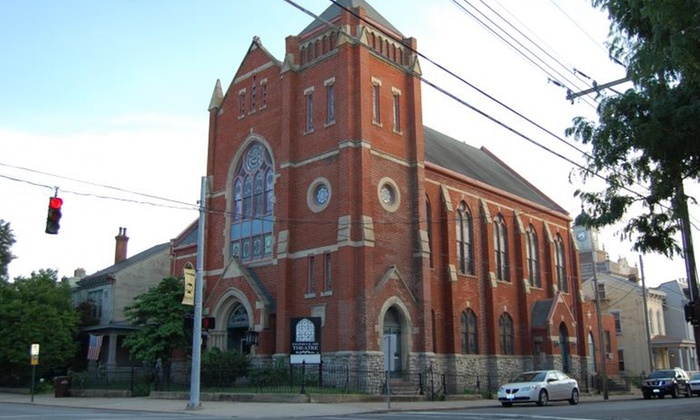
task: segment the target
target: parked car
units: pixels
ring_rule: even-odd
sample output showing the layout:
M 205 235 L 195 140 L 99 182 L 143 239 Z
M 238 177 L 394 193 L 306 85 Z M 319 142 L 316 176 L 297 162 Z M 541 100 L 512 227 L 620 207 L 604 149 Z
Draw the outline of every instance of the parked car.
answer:
M 535 403 L 540 406 L 545 406 L 551 401 L 566 400 L 572 405 L 578 404 L 579 400 L 579 390 L 577 381 L 558 370 L 544 370 L 538 371 L 523 372 L 519 375 L 511 382 L 500 386 L 498 390 L 498 399 L 504 407 L 510 407 L 515 403 Z
M 663 399 L 665 395 L 670 395 L 674 398 L 678 398 L 680 394 L 690 397 L 691 393 L 689 382 L 691 380 L 685 370 L 678 368 L 664 369 L 655 370 L 646 378 L 642 382 L 642 394 L 645 399 L 649 399 L 653 396 Z
M 689 381 L 688 383 L 691 394 L 700 396 L 700 371 L 692 371 L 688 372 L 689 377 Z

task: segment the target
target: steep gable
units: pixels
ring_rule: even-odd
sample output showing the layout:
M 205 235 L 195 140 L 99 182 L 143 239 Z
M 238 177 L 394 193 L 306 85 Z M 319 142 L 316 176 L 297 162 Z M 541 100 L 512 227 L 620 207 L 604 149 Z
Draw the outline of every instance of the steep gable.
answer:
M 386 19 L 364 0 L 336 0 L 333 4 L 324 11 L 320 16 L 320 20 L 315 20 L 299 33 L 298 37 L 303 37 L 313 32 L 320 27 L 325 25 L 327 22 L 331 22 L 339 17 L 344 8 L 351 10 L 361 8 L 365 10 L 367 19 L 403 38 L 401 32 L 397 29 Z

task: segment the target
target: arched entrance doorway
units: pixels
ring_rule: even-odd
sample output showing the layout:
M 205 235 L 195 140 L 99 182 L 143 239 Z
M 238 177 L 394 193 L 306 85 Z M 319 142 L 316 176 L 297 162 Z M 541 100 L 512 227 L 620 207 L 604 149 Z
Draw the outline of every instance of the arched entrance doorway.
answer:
M 566 325 L 562 322 L 559 328 L 559 343 L 560 353 L 562 361 L 562 371 L 568 373 L 570 372 L 570 353 L 568 343 L 569 342 L 568 335 L 568 331 Z
M 588 345 L 589 361 L 588 365 L 589 369 L 589 375 L 597 371 L 597 362 L 596 347 L 594 339 L 592 332 L 589 332 L 588 337 Z
M 246 336 L 249 329 L 249 319 L 248 314 L 244 306 L 240 303 L 236 303 L 228 319 L 227 326 L 227 351 L 237 351 L 246 354 L 250 353 L 250 346 L 246 340 Z
M 385 354 L 390 351 L 389 357 L 393 359 L 393 372 L 399 374 L 402 370 L 402 361 L 401 319 L 401 315 L 397 309 L 392 306 L 386 311 L 383 322 L 384 325 L 382 349 Z

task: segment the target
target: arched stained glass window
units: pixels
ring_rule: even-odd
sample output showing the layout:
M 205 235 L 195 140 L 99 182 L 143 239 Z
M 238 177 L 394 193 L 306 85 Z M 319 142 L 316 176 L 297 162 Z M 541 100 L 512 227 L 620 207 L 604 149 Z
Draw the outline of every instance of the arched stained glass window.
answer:
M 478 345 L 477 322 L 475 313 L 470 309 L 468 309 L 461 314 L 461 327 L 462 349 L 462 354 L 478 354 Z
M 563 240 L 558 233 L 554 241 L 555 253 L 555 265 L 557 285 L 560 291 L 568 293 L 569 289 L 568 284 L 566 270 L 566 261 L 565 257 Z
M 499 320 L 500 338 L 501 350 L 501 354 L 508 355 L 514 355 L 514 340 L 513 323 L 512 319 L 509 314 L 503 313 Z
M 539 260 L 537 234 L 532 225 L 530 225 L 526 232 L 526 251 L 528 274 L 528 279 L 531 286 L 536 287 L 542 287 L 539 266 Z
M 457 214 L 457 230 L 456 234 L 457 238 L 458 265 L 460 273 L 469 274 L 474 274 L 473 232 L 472 234 L 473 225 L 471 215 L 465 203 L 463 201 L 459 206 Z
M 267 148 L 259 142 L 255 141 L 250 144 L 243 153 L 234 173 L 233 188 L 233 198 L 231 232 L 231 253 L 245 262 L 272 256 L 274 193 L 274 169 L 271 156 Z
M 493 222 L 495 262 L 496 278 L 503 281 L 510 281 L 509 276 L 509 260 L 507 236 L 507 231 L 504 219 L 502 215 L 498 214 Z

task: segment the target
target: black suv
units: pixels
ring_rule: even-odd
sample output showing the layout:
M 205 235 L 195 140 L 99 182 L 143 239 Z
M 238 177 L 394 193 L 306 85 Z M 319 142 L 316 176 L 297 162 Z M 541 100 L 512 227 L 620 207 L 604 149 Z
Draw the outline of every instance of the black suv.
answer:
M 663 399 L 665 395 L 670 395 L 674 398 L 678 398 L 679 394 L 683 394 L 687 397 L 691 397 L 691 393 L 689 385 L 689 378 L 687 374 L 683 369 L 676 368 L 670 369 L 662 369 L 653 371 L 649 376 L 642 381 L 642 394 L 645 399 L 650 399 L 653 395 Z

